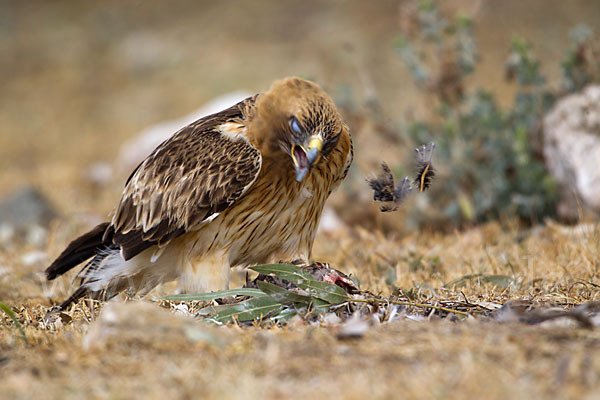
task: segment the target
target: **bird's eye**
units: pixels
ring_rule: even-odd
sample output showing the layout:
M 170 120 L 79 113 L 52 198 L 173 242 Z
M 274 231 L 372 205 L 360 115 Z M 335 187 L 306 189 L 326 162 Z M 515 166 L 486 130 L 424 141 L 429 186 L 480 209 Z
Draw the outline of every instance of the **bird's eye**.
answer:
M 303 133 L 302 129 L 299 122 L 298 121 L 295 117 L 292 117 L 290 121 L 290 126 L 296 135 L 301 136 Z

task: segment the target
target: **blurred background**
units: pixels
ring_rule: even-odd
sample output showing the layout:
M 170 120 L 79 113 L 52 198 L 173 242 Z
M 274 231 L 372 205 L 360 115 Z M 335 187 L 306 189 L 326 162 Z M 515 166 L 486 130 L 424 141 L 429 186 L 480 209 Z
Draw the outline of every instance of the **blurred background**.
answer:
M 106 217 L 116 203 L 129 172 L 159 141 L 208 109 L 203 106 L 226 108 L 245 95 L 265 91 L 274 80 L 293 75 L 313 80 L 330 93 L 342 111 L 355 140 L 356 161 L 348 179 L 332 200 L 326 227 L 355 226 L 401 232 L 419 227 L 451 229 L 499 218 L 515 218 L 528 225 L 550 217 L 572 222 L 595 214 L 600 208 L 600 144 L 600 98 L 593 84 L 600 80 L 600 54 L 598 44 L 600 3 L 586 0 L 421 1 L 403 0 L 368 1 L 354 0 L 285 2 L 269 1 L 158 1 L 108 0 L 99 2 L 61 1 L 0 1 L 0 207 L 5 222 L 14 217 L 15 204 L 44 203 L 44 219 L 81 217 L 86 226 Z M 381 214 L 364 179 L 379 172 L 380 161 L 388 162 L 398 180 L 405 175 L 414 176 L 413 147 L 431 141 L 437 144 L 434 163 L 438 172 L 430 192 L 413 196 L 397 213 Z

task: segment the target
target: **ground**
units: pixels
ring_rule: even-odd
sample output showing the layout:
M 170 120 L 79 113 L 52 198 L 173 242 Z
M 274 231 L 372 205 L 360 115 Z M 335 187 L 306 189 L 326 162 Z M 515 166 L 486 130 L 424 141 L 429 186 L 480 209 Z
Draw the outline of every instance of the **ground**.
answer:
M 372 323 L 361 338 L 338 339 L 340 326 L 324 321 L 308 324 L 298 319 L 283 327 L 206 326 L 206 322 L 166 310 L 148 296 L 144 304 L 126 303 L 135 309 L 127 309 L 120 299 L 110 304 L 119 307 L 98 317 L 98 307 L 92 313 L 83 302 L 63 317 L 65 323 L 43 323 L 51 302 L 67 296 L 66 285 L 47 289 L 47 298 L 37 264 L 2 279 L 3 294 L 9 287 L 12 294 L 7 299 L 23 325 L 28 343 L 24 343 L 9 317 L 2 316 L 1 336 L 3 391 L 12 398 L 75 398 L 85 396 L 118 398 L 175 396 L 181 398 L 306 398 L 399 398 L 564 398 L 583 397 L 594 398 L 600 387 L 600 335 L 597 329 L 586 329 L 564 319 L 536 324 L 496 321 L 479 314 L 467 319 L 439 318 L 437 311 L 418 321 L 402 315 L 391 322 Z M 566 309 L 581 303 L 600 300 L 597 288 L 600 225 L 569 227 L 553 224 L 524 231 L 494 223 L 451 235 L 417 234 L 399 240 L 359 230 L 351 234 L 319 235 L 314 258 L 327 259 L 333 265 L 361 279 L 361 287 L 388 294 L 395 287 L 413 291 L 424 300 L 460 298 L 486 305 L 503 304 L 510 299 L 523 299 L 539 304 L 555 303 Z M 448 283 L 475 274 L 509 276 L 512 280 L 507 288 L 467 278 L 449 288 Z M 396 272 L 392 283 L 384 281 L 390 267 Z M 54 254 L 60 248 L 56 242 L 49 251 Z M 154 294 L 169 293 L 169 287 Z
M 28 184 L 40 188 L 58 212 L 44 240 L 0 243 L 0 301 L 11 308 L 24 331 L 25 341 L 12 318 L 0 311 L 0 372 L 3 398 L 308 398 L 599 398 L 600 389 L 600 336 L 595 315 L 592 329 L 565 318 L 533 324 L 488 316 L 487 311 L 519 299 L 535 306 L 551 305 L 565 310 L 599 300 L 600 226 L 596 220 L 568 226 L 550 220 L 533 227 L 509 219 L 453 231 L 432 226 L 420 231 L 401 225 L 405 215 L 413 210 L 409 201 L 396 213 L 382 214 L 372 202 L 364 177 L 377 169 L 382 158 L 391 165 L 399 155 L 412 153 L 406 142 L 383 137 L 367 104 L 376 97 L 387 122 L 427 117 L 427 101 L 413 85 L 394 46 L 398 28 L 398 1 L 307 2 L 292 7 L 266 1 L 206 3 L 185 0 L 165 10 L 163 1 L 113 1 L 95 2 L 4 2 L 0 23 L 0 75 L 5 76 L 0 105 L 0 197 Z M 313 257 L 359 279 L 362 289 L 385 296 L 398 292 L 414 301 L 436 304 L 451 300 L 476 305 L 454 319 L 437 309 L 403 308 L 392 322 L 371 320 L 360 338 L 340 337 L 341 324 L 319 320 L 309 324 L 297 319 L 282 327 L 214 326 L 153 298 L 175 291 L 168 284 L 145 298 L 93 305 L 80 304 L 54 321 L 45 318 L 49 308 L 70 294 L 73 274 L 48 284 L 41 273 L 71 239 L 105 218 L 115 204 L 129 171 L 119 171 L 114 162 L 121 144 L 152 123 L 185 115 L 213 97 L 234 90 L 262 91 L 274 80 L 291 74 L 315 79 L 342 107 L 355 139 L 356 163 L 346 183 L 330 200 L 344 224 L 317 236 Z M 467 84 L 493 90 L 503 104 L 511 104 L 514 88 L 503 82 L 503 67 L 510 38 L 516 34 L 530 38 L 553 85 L 560 80 L 560 59 L 568 42 L 568 31 L 579 22 L 598 26 L 600 8 L 585 1 L 560 2 L 506 0 L 502 2 L 455 1 L 442 4 L 476 19 L 482 65 Z M 86 178 L 87 168 L 98 161 L 114 167 L 114 175 L 100 186 Z M 241 285 L 245 273 L 237 270 L 232 287 Z

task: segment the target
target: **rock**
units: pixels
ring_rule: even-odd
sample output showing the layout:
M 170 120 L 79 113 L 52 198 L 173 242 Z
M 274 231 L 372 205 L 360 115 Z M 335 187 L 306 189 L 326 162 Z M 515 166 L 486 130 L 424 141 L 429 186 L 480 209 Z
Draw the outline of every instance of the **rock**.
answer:
M 55 218 L 57 214 L 46 198 L 40 191 L 33 187 L 28 186 L 17 190 L 0 201 L 0 223 L 12 225 L 16 230 L 21 230 L 29 226 L 36 226 L 48 227 L 51 220 Z
M 340 339 L 361 338 L 365 334 L 369 327 L 368 322 L 362 319 L 359 312 L 357 312 L 352 315 L 352 317 L 343 323 L 340 327 L 337 333 L 337 338 Z
M 173 313 L 145 301 L 133 301 L 128 303 L 110 302 L 106 304 L 84 338 L 83 345 L 86 349 L 108 346 L 121 346 L 125 347 L 142 346 L 160 350 L 186 350 L 193 344 L 199 344 L 219 348 L 226 346 L 230 341 L 230 335 L 222 328 L 212 326 L 205 322 L 197 320 L 191 317 Z
M 47 253 L 40 251 L 31 251 L 24 254 L 20 257 L 20 262 L 25 266 L 42 265 L 47 262 Z
M 51 220 L 55 218 L 57 214 L 55 210 L 46 198 L 40 191 L 33 187 L 24 187 L 8 195 L 0 201 L 0 246 L 9 247 L 15 238 L 19 238 L 24 239 L 27 244 L 36 247 L 40 247 L 44 246 L 47 240 L 47 229 Z
M 38 225 L 30 225 L 26 230 L 24 238 L 26 243 L 31 246 L 35 247 L 40 248 L 45 246 L 47 242 L 48 232 L 45 228 Z
M 248 92 L 237 91 L 218 96 L 197 110 L 185 116 L 178 119 L 162 122 L 151 126 L 143 130 L 135 137 L 122 145 L 119 154 L 117 161 L 117 167 L 120 173 L 128 173 L 132 170 L 160 144 L 183 127 L 200 118 L 221 111 L 250 96 Z
M 319 231 L 331 233 L 345 229 L 346 227 L 344 223 L 337 214 L 331 207 L 325 206 L 323 210 L 321 218 L 319 224 Z
M 544 119 L 543 131 L 544 139 L 543 150 L 546 164 L 550 172 L 559 185 L 560 202 L 558 211 L 561 217 L 569 219 L 577 219 L 579 212 L 578 201 L 587 209 L 600 214 L 600 85 L 591 85 L 582 91 L 560 99 Z

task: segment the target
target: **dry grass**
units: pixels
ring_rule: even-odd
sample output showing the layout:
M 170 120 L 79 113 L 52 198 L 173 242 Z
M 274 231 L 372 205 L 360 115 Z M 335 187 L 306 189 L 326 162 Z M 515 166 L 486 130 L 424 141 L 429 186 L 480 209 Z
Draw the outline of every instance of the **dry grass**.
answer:
M 2 398 L 311 398 L 597 398 L 600 391 L 600 335 L 597 329 L 583 329 L 572 321 L 556 320 L 533 325 L 495 321 L 484 316 L 481 308 L 469 307 L 475 318 L 452 322 L 435 310 L 419 322 L 402 315 L 390 323 L 372 324 L 360 339 L 339 340 L 337 324 L 307 324 L 298 319 L 283 327 L 207 326 L 200 320 L 164 310 L 156 302 L 95 304 L 93 312 L 83 303 L 55 320 L 44 320 L 50 306 L 70 294 L 70 276 L 47 285 L 41 272 L 72 238 L 103 218 L 115 203 L 125 176 L 116 177 L 105 188 L 92 187 L 81 172 L 95 161 L 112 162 L 121 143 L 151 123 L 184 115 L 215 95 L 238 89 L 263 90 L 275 79 L 298 74 L 323 83 L 339 102 L 345 98 L 340 88 L 349 87 L 359 110 L 376 95 L 385 116 L 420 116 L 427 103 L 410 84 L 392 43 L 398 32 L 397 2 L 347 1 L 343 4 L 309 1 L 295 7 L 267 2 L 181 2 L 167 9 L 161 1 L 113 2 L 17 2 L 6 7 L 0 38 L 0 72 L 9 78 L 0 100 L 0 196 L 28 182 L 48 195 L 63 216 L 50 229 L 47 245 L 39 249 L 20 242 L 0 249 L 0 301 L 12 307 L 29 343 L 23 342 L 13 320 L 0 310 L 0 393 Z M 570 228 L 553 223 L 524 230 L 515 223 L 493 223 L 456 233 L 418 232 L 402 236 L 357 227 L 373 225 L 396 233 L 403 214 L 384 215 L 347 194 L 344 187 L 331 201 L 350 227 L 317 237 L 314 258 L 359 278 L 364 289 L 385 295 L 397 293 L 419 302 L 458 302 L 488 306 L 518 299 L 570 309 L 577 304 L 599 300 L 600 227 L 597 222 Z M 503 83 L 501 69 L 510 37 L 516 33 L 532 39 L 542 60 L 553 60 L 548 75 L 555 82 L 560 75 L 557 62 L 575 21 L 597 26 L 599 9 L 584 1 L 559 2 L 504 0 L 501 7 L 494 2 L 442 2 L 449 7 L 477 13 L 482 65 L 470 84 L 493 90 L 504 103 L 512 101 L 513 88 Z M 364 175 L 375 170 L 382 158 L 392 163 L 408 146 L 381 136 L 374 120 L 348 120 L 355 136 L 357 166 L 348 180 L 365 186 Z M 156 53 L 142 54 L 142 64 L 126 54 L 139 40 Z M 505 287 L 489 283 L 489 276 L 499 276 Z M 170 294 L 175 288 L 166 285 L 153 294 Z M 243 273 L 237 272 L 233 286 L 241 285 Z M 102 307 L 115 307 L 99 314 Z
M 550 321 L 537 325 L 496 322 L 476 314 L 474 319 L 455 322 L 438 318 L 436 311 L 420 323 L 403 317 L 382 325 L 372 325 L 361 339 L 337 340 L 337 326 L 324 323 L 308 325 L 299 319 L 279 328 L 206 327 L 201 321 L 167 312 L 155 304 L 133 305 L 134 309 L 117 309 L 121 319 L 97 318 L 99 307 L 92 312 L 82 303 L 57 323 L 43 321 L 50 304 L 39 282 L 41 264 L 6 272 L 2 279 L 3 297 L 9 301 L 24 328 L 29 344 L 24 344 L 10 319 L 2 315 L 1 333 L 3 392 L 14 398 L 49 397 L 165 397 L 249 398 L 330 397 L 337 398 L 394 397 L 493 398 L 592 397 L 600 387 L 600 335 L 597 329 L 583 329 L 568 321 Z M 319 236 L 315 256 L 359 277 L 364 288 L 387 295 L 396 287 L 412 291 L 416 299 L 461 300 L 502 304 L 511 298 L 558 304 L 565 308 L 599 298 L 598 263 L 600 231 L 599 225 L 562 226 L 552 223 L 526 231 L 494 224 L 451 235 L 419 234 L 398 240 L 360 230 Z M 458 286 L 443 288 L 448 282 L 473 274 L 510 276 L 514 281 L 508 289 L 471 279 Z M 62 285 L 48 292 L 55 301 L 69 293 Z M 391 268 L 398 278 L 391 284 L 384 282 Z M 48 251 L 54 255 L 62 243 L 55 243 Z M 201 331 L 200 337 L 189 333 L 190 328 Z M 170 292 L 168 286 L 157 293 Z

